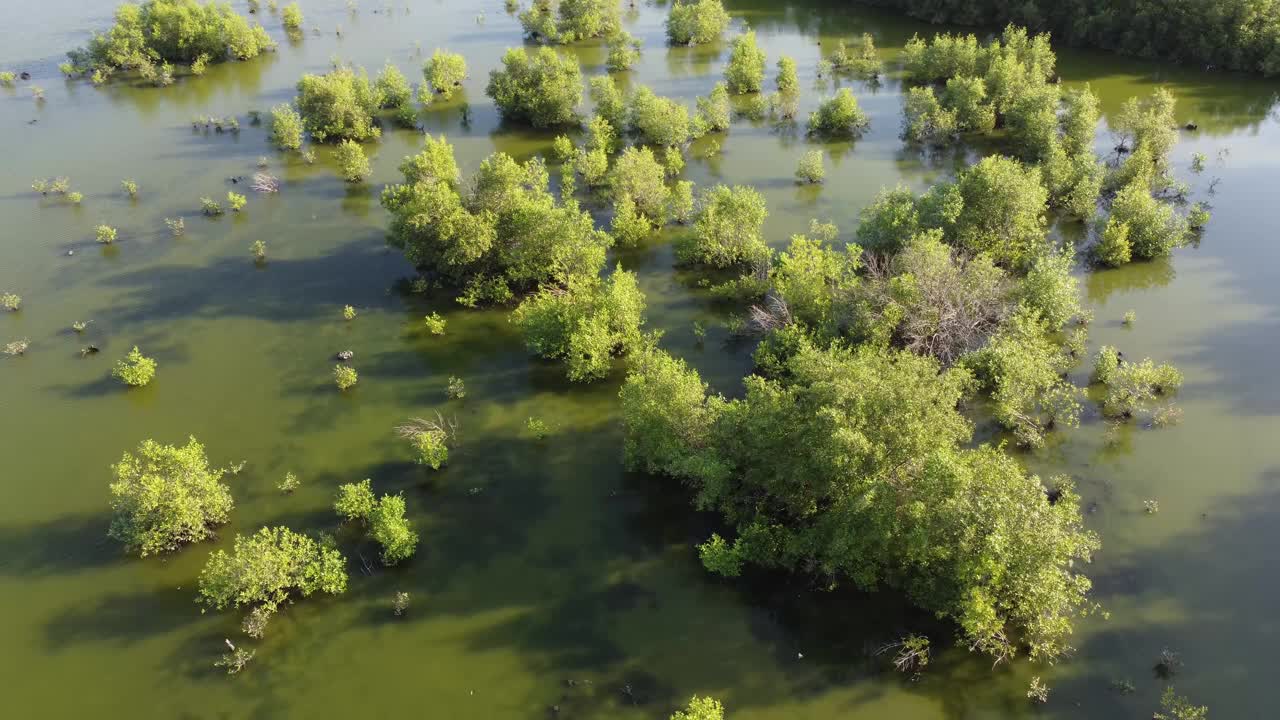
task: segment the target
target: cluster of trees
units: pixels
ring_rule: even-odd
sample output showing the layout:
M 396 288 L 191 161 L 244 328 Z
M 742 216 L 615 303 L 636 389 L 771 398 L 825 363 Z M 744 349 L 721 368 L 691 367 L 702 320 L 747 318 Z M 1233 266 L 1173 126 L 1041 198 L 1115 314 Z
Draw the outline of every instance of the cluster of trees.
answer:
M 406 257 L 436 282 L 458 290 L 457 300 L 464 305 L 507 302 L 525 293 L 536 291 L 522 302 L 511 318 L 524 331 L 529 348 L 540 356 L 564 360 L 571 380 L 587 381 L 605 376 L 611 355 L 631 349 L 639 342 L 644 300 L 633 275 L 618 269 L 606 281 L 600 278 L 612 237 L 595 227 L 593 218 L 570 195 L 559 201 L 549 190 L 549 173 L 540 157 L 520 164 L 502 152 L 487 157 L 468 184 L 462 183 L 451 145 L 445 139 L 426 136 L 424 150 L 400 164 L 404 182 L 385 188 L 381 200 L 392 216 L 389 243 L 404 250 Z M 659 167 L 655 189 L 651 153 L 633 151 L 612 176 L 615 187 L 644 212 L 660 212 L 666 196 Z M 607 145 L 608 137 L 601 136 L 597 142 Z
M 960 36 L 941 34 L 927 42 L 915 36 L 906 46 L 903 59 L 908 79 L 918 85 L 908 90 L 902 134 L 911 142 L 936 145 L 953 142 L 963 133 L 987 133 L 1003 127 L 1010 150 L 1026 162 L 1039 166 L 1053 206 L 1068 214 L 1086 219 L 1093 218 L 1106 169 L 1092 150 L 1099 116 L 1098 100 L 1088 88 L 1064 93 L 1054 80 L 1056 59 L 1047 35 L 1029 36 L 1025 29 L 1008 26 L 1000 38 L 983 47 L 974 35 Z
M 1011 3 L 1000 0 L 868 0 L 873 4 L 894 8 L 930 22 L 956 24 L 996 26 L 1012 23 L 1051 33 L 1067 44 L 1097 47 L 1126 54 L 1271 75 L 1280 73 L 1280 4 L 1272 0 L 1090 0 L 1033 0 Z
M 1029 36 L 1025 29 L 1009 26 L 1000 38 L 982 46 L 974 35 L 958 36 L 943 33 L 929 41 L 913 38 L 906 47 L 904 61 L 908 80 L 918 84 L 908 90 L 902 133 L 908 141 L 924 144 L 944 144 L 958 139 L 962 133 L 988 133 L 999 128 L 1010 152 L 1037 169 L 1050 206 L 1065 215 L 1088 221 L 1097 216 L 1100 205 L 1109 211 L 1097 225 L 1094 260 L 1112 266 L 1168 254 L 1209 221 L 1208 211 L 1197 204 L 1184 217 L 1168 203 L 1185 201 L 1186 186 L 1172 180 L 1167 157 L 1177 138 L 1173 96 L 1160 88 L 1148 99 L 1131 98 L 1111 124 L 1118 136 L 1117 155 L 1111 163 L 1103 163 L 1093 151 L 1100 114 L 1098 98 L 1087 88 L 1065 91 L 1054 81 L 1056 60 L 1047 35 Z
M 348 483 L 340 486 L 334 505 L 335 512 L 346 521 L 358 523 L 368 531 L 369 535 L 383 547 L 381 562 L 391 567 L 412 556 L 416 550 L 419 537 L 405 517 L 406 506 L 402 495 L 384 495 L 379 500 L 373 492 L 369 478 L 357 483 Z
M 530 7 L 518 15 L 525 32 L 531 37 L 549 43 L 565 44 L 589 38 L 613 36 L 621 30 L 621 16 L 620 5 L 617 0 L 534 0 Z
M 803 334 L 794 334 L 775 358 L 776 375 L 747 377 L 745 397 L 733 400 L 710 394 L 696 371 L 658 349 L 641 352 L 621 392 L 626 462 L 631 468 L 678 478 L 692 488 L 698 508 L 719 511 L 734 534 L 731 540 L 714 534 L 699 548 L 704 565 L 711 571 L 733 578 L 747 565 L 813 571 L 832 583 L 851 582 L 863 589 L 886 587 L 899 589 L 921 607 L 956 621 L 970 647 L 1004 659 L 1026 646 L 1033 658 L 1055 658 L 1065 651 L 1073 617 L 1088 609 L 1089 580 L 1078 571 L 1099 543 L 1084 527 L 1069 479 L 1053 478 L 1053 501 L 1038 477 L 1026 475 L 1017 461 L 992 446 L 969 447 L 971 424 L 955 409 L 975 380 L 965 367 L 943 368 L 935 359 L 892 348 L 819 346 Z
M 203 4 L 195 0 L 148 0 L 142 4 L 124 3 L 115 11 L 115 23 L 106 33 L 95 33 L 86 46 L 68 53 L 70 62 L 62 67 L 66 74 L 92 74 L 95 83 L 102 83 L 114 72 L 124 70 L 136 72 L 145 79 L 164 84 L 172 82 L 173 64 L 189 64 L 198 74 L 206 64 L 231 58 L 246 60 L 274 47 L 274 43 L 260 25 L 250 23 L 227 4 L 211 0 Z

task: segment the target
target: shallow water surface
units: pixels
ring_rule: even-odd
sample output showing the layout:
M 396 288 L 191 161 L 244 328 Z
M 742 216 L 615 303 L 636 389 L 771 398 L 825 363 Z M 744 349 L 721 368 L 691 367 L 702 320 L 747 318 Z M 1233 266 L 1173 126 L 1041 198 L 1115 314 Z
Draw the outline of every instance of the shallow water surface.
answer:
M 519 25 L 496 0 L 362 3 L 354 14 L 336 0 L 305 2 L 306 36 L 290 42 L 265 7 L 259 17 L 281 44 L 276 54 L 221 66 L 165 89 L 62 81 L 55 69 L 63 53 L 109 23 L 112 0 L 50 0 L 8 18 L 0 68 L 32 71 L 32 81 L 0 92 L 0 290 L 20 293 L 24 309 L 0 316 L 0 341 L 29 337 L 28 355 L 0 361 L 0 635 L 10 717 L 186 718 L 384 716 L 464 718 L 565 718 L 664 718 L 693 693 L 721 696 L 732 718 L 1129 718 L 1150 716 L 1162 688 L 1151 667 L 1166 645 L 1184 658 L 1175 685 L 1218 718 L 1271 717 L 1275 704 L 1258 671 L 1274 664 L 1280 535 L 1280 385 L 1272 366 L 1280 345 L 1280 244 L 1275 243 L 1280 127 L 1273 110 L 1280 84 L 1058 49 L 1064 82 L 1092 84 L 1107 111 L 1163 82 L 1179 97 L 1179 117 L 1201 129 L 1183 134 L 1173 162 L 1215 212 L 1203 241 L 1163 261 L 1092 273 L 1082 270 L 1082 291 L 1098 317 L 1090 341 L 1177 364 L 1186 374 L 1181 425 L 1157 431 L 1134 426 L 1109 448 L 1096 410 L 1026 462 L 1038 473 L 1074 476 L 1104 546 L 1089 571 L 1109 616 L 1079 622 L 1076 655 L 1053 667 L 999 666 L 946 643 L 947 629 L 933 628 L 938 657 L 918 682 L 896 675 L 873 650 L 904 632 L 930 625 L 890 593 L 818 592 L 804 578 L 760 577 L 725 583 L 701 570 L 694 547 L 716 523 L 691 511 L 678 485 L 623 472 L 616 396 L 624 365 L 605 383 L 570 387 L 558 366 L 530 359 L 502 310 L 474 311 L 404 291 L 413 270 L 386 244 L 378 192 L 421 142 L 419 132 L 391 129 L 370 150 L 374 173 L 365 185 L 345 186 L 322 147 L 315 167 L 273 151 L 248 115 L 288 100 L 301 73 L 325 71 L 335 57 L 376 70 L 389 60 L 412 78 L 436 46 L 465 54 L 470 71 L 463 93 L 422 113 L 421 126 L 452 141 L 465 176 L 497 149 L 521 159 L 549 152 L 553 133 L 504 126 L 482 89 L 505 48 L 521 44 Z M 193 601 L 195 577 L 210 550 L 269 523 L 313 531 L 332 529 L 335 486 L 369 476 L 378 492 L 403 492 L 423 540 L 412 562 L 367 576 L 354 557 L 345 596 L 307 599 L 277 615 L 247 672 L 231 679 L 212 667 L 226 636 L 240 641 L 237 614 L 202 615 Z M 714 159 L 689 158 L 688 180 L 756 185 L 769 200 L 768 238 L 778 248 L 815 218 L 836 222 L 849 240 L 859 212 L 884 185 L 923 188 L 966 158 L 921 156 L 898 140 L 902 90 L 892 73 L 879 84 L 850 83 L 873 124 L 860 141 L 830 144 L 826 184 L 798 187 L 791 176 L 806 139 L 739 118 Z M 146 437 L 175 444 L 196 435 L 217 464 L 248 463 L 230 482 L 238 505 L 220 540 L 161 560 L 128 558 L 106 539 L 108 466 Z M 723 329 L 726 312 L 673 267 L 668 237 L 612 257 L 640 274 L 651 325 L 719 391 L 737 393 L 752 350 Z M 749 22 L 772 63 L 781 52 L 798 59 L 806 114 L 825 91 L 814 83 L 819 51 L 871 31 L 889 62 L 912 34 L 936 29 L 846 3 L 730 1 L 736 27 Z M 626 10 L 626 27 L 645 42 L 641 63 L 622 79 L 690 103 L 720 78 L 728 47 L 666 48 L 661 4 Z M 394 425 L 438 410 L 458 417 L 460 442 L 448 469 L 432 475 L 412 464 Z M 225 198 L 231 176 L 251 176 L 261 155 L 284 183 L 278 196 L 252 195 L 244 213 L 212 219 L 199 216 L 199 197 Z M 154 384 L 128 393 L 108 377 L 110 365 L 136 344 L 160 363 Z M 86 199 L 77 208 L 30 191 L 33 178 L 66 175 Z M 360 385 L 340 394 L 330 382 L 334 352 L 353 349 Z M 191 129 L 193 114 L 237 115 L 238 135 Z M 590 42 L 574 48 L 588 76 L 604 72 L 605 49 Z M 1054 688 L 1048 705 L 1032 709 L 1023 693 L 1032 674 Z M 420 318 L 437 310 L 449 320 L 446 336 L 427 336 Z M 389 597 L 399 589 L 414 595 L 406 617 L 392 617 Z M 545 418 L 554 433 L 539 443 L 524 427 L 529 416 Z M 448 402 L 444 385 L 453 374 L 466 380 L 467 398 Z M 115 246 L 93 243 L 97 223 L 119 227 Z M 287 470 L 303 481 L 292 496 L 275 490 Z M 161 219 L 185 216 L 186 236 L 171 237 Z M 1211 158 L 1203 176 L 1188 173 L 1193 151 Z M 269 262 L 256 268 L 248 248 L 265 240 Z M 136 202 L 120 191 L 122 177 L 139 183 Z M 1129 678 L 1138 691 L 1122 696 L 1108 685 Z M 83 338 L 68 329 L 75 320 L 93 320 Z M 103 352 L 82 359 L 77 348 L 92 341 Z M 1159 499 L 1160 513 L 1144 515 L 1143 499 Z M 32 101 L 30 83 L 45 87 L 45 103 Z M 710 328 L 703 343 L 693 337 L 695 320 Z M 360 311 L 353 323 L 340 318 L 346 303 Z

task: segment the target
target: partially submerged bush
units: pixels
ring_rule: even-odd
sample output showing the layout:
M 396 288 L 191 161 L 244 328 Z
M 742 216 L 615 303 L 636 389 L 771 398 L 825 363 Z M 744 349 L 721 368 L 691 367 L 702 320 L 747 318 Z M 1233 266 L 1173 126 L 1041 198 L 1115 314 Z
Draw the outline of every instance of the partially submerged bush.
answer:
M 281 9 L 281 18 L 283 27 L 287 30 L 292 31 L 298 31 L 302 28 L 304 20 L 302 12 L 297 2 L 292 2 Z
M 160 76 L 155 64 L 212 62 L 233 58 L 246 61 L 275 46 L 261 25 L 249 23 L 226 3 L 210 2 L 202 4 L 194 0 L 149 0 L 139 5 L 124 3 L 115 12 L 115 25 L 105 33 L 95 33 L 85 48 L 67 53 L 74 70 L 81 73 L 96 72 L 107 75 L 116 70 L 137 70 L 144 78 Z
M 757 45 L 755 31 L 749 31 L 735 38 L 729 60 L 725 70 L 725 79 L 731 92 L 736 94 L 755 93 L 760 91 L 763 85 L 766 55 Z
M 720 701 L 714 698 L 693 696 L 685 708 L 677 711 L 671 716 L 669 720 L 724 720 L 724 710 Z
M 796 172 L 796 176 L 799 181 L 805 183 L 821 183 L 825 177 L 825 171 L 823 153 L 819 150 L 805 151 L 799 162 Z
M 618 31 L 609 37 L 609 51 L 606 64 L 611 72 L 622 72 L 630 69 L 640 57 L 641 41 L 635 38 L 625 31 Z
M 107 225 L 98 225 L 95 229 L 95 238 L 98 243 L 107 244 L 113 243 L 117 238 L 118 234 L 116 229 Z
M 639 86 L 632 94 L 630 99 L 629 126 L 644 142 L 661 147 L 681 146 L 689 141 L 691 134 L 691 125 L 687 107 L 678 101 L 656 95 L 646 86 Z
M 451 97 L 456 88 L 460 87 L 466 76 L 466 64 L 463 55 L 436 49 L 431 57 L 424 65 L 423 70 L 424 78 L 431 88 L 433 92 L 447 99 Z
M 306 597 L 318 592 L 336 595 L 345 592 L 347 585 L 346 561 L 337 550 L 285 527 L 263 528 L 248 537 L 236 534 L 232 553 L 217 549 L 212 553 L 198 577 L 198 603 L 210 609 L 222 610 L 230 607 L 260 609 L 267 618 L 296 595 Z
M 492 99 L 504 118 L 541 128 L 570 124 L 576 121 L 576 107 L 582 100 L 583 86 L 580 69 L 576 59 L 571 56 L 561 56 L 552 49 L 543 47 L 530 54 L 522 49 L 509 49 L 502 59 L 503 69 L 491 71 L 486 93 Z
M 393 64 L 387 62 L 374 84 L 374 89 L 377 94 L 379 107 L 386 109 L 399 109 L 408 106 L 412 98 L 412 88 L 404 74 Z
M 347 183 L 358 183 L 367 178 L 371 171 L 371 167 L 363 149 L 358 143 L 350 140 L 343 140 L 335 150 L 334 155 L 339 167 L 339 172 Z
M 619 268 L 605 280 L 594 278 L 574 278 L 564 287 L 545 288 L 521 303 L 512 314 L 511 321 L 521 328 L 530 351 L 544 358 L 565 360 L 568 378 L 573 381 L 593 381 L 608 376 L 612 355 L 625 353 L 639 347 L 645 300 L 633 274 Z
M 519 15 L 519 19 L 526 33 L 531 37 L 550 43 L 569 43 L 588 38 L 612 36 L 621 29 L 620 4 L 615 0 L 533 0 L 531 6 Z
M 334 506 L 336 512 L 349 521 L 359 521 L 366 525 L 372 538 L 383 547 L 382 560 L 385 565 L 394 565 L 414 554 L 418 540 L 418 535 L 404 516 L 406 507 L 401 495 L 385 495 L 380 499 L 376 499 L 370 487 L 371 481 L 367 479 L 359 483 L 350 483 L 340 486 L 338 498 Z
M 448 462 L 449 446 L 455 439 L 455 424 L 445 420 L 438 412 L 435 419 L 415 418 L 396 428 L 398 435 L 411 443 L 417 453 L 416 462 L 436 470 Z
M 810 115 L 807 128 L 811 134 L 837 137 L 851 137 L 859 134 L 869 125 L 869 119 L 860 108 L 852 91 L 847 88 L 841 88 L 834 96 L 823 101 L 817 110 Z
M 631 197 L 638 211 L 656 225 L 661 225 L 664 221 L 669 191 L 665 183 L 665 170 L 649 147 L 628 147 L 619 155 L 609 176 L 610 189 L 614 198 L 619 200 L 625 196 Z
M 720 0 L 696 0 L 695 2 L 683 3 L 678 0 L 671 7 L 666 23 L 667 35 L 671 43 L 682 45 L 693 45 L 710 43 L 720 38 L 730 21 L 729 15 Z
M 124 359 L 120 360 L 113 369 L 112 375 L 127 385 L 135 387 L 145 386 L 151 382 L 155 375 L 157 364 L 155 360 L 142 355 L 138 347 L 134 346 Z
M 341 67 L 323 75 L 305 74 L 298 83 L 297 105 L 305 128 L 316 142 L 337 142 L 343 140 L 364 141 L 380 137 L 380 130 L 373 124 L 373 117 L 382 102 L 380 96 L 363 69 L 358 72 L 348 67 Z
M 140 444 L 135 454 L 126 451 L 121 460 L 111 468 L 114 479 L 110 486 L 112 511 L 114 515 L 109 532 L 110 537 L 124 544 L 126 550 L 142 557 L 174 551 L 186 544 L 200 542 L 214 536 L 213 528 L 228 522 L 234 503 L 228 486 L 220 480 L 226 471 L 210 467 L 203 447 L 193 436 L 184 447 L 164 445 L 149 439 Z
M 339 364 L 335 366 L 333 373 L 335 383 L 339 390 L 344 391 L 357 384 L 358 380 L 358 374 L 356 370 L 344 364 Z
M 703 192 L 699 199 L 691 236 L 677 250 L 678 257 L 683 261 L 723 268 L 743 264 L 762 264 L 767 262 L 770 252 L 762 233 L 763 224 L 768 214 L 763 196 L 751 186 L 730 186 L 718 185 Z
M 451 148 L 445 140 L 426 139 L 427 149 L 400 165 L 406 182 L 385 188 L 381 202 L 392 214 L 389 243 L 404 250 L 407 259 L 417 267 L 438 276 L 443 284 L 459 289 L 458 301 L 467 305 L 507 301 L 517 293 L 548 282 L 564 283 L 571 275 L 596 276 L 603 266 L 610 237 L 595 228 L 592 218 L 572 201 L 560 202 L 548 191 L 549 177 L 541 158 L 521 164 L 501 152 L 487 158 L 468 183 L 459 182 Z
M 7 292 L 0 295 L 0 307 L 8 311 L 15 312 L 19 310 L 21 306 L 22 300 L 20 296 L 14 293 Z
M 245 206 L 247 202 L 247 196 L 230 191 L 227 193 L 227 199 L 228 205 L 233 212 L 240 212 Z

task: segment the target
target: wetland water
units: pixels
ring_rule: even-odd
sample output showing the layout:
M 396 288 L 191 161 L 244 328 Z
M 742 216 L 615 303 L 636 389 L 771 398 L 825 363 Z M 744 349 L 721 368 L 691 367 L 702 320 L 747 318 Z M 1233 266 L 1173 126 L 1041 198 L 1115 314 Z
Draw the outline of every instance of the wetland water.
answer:
M 9 13 L 0 48 L 0 69 L 31 71 L 32 80 L 0 91 L 0 287 L 23 296 L 23 310 L 0 316 L 0 341 L 30 338 L 27 356 L 0 361 L 0 665 L 9 717 L 191 718 L 322 717 L 539 718 L 559 704 L 562 718 L 663 718 L 694 693 L 720 696 L 732 718 L 1149 718 L 1163 685 L 1151 668 L 1164 646 L 1182 655 L 1176 687 L 1219 719 L 1275 716 L 1269 673 L 1280 637 L 1275 598 L 1280 587 L 1280 380 L 1273 367 L 1280 348 L 1279 122 L 1273 110 L 1280 84 L 1057 48 L 1064 83 L 1090 83 L 1110 114 L 1128 97 L 1165 83 L 1199 131 L 1183 133 L 1172 162 L 1215 211 L 1203 241 L 1165 260 L 1081 275 L 1086 302 L 1097 314 L 1089 342 L 1176 364 L 1186 375 L 1182 424 L 1156 432 L 1133 426 L 1109 448 L 1097 410 L 1024 461 L 1037 472 L 1073 475 L 1103 547 L 1088 572 L 1109 615 L 1078 622 L 1075 655 L 1053 667 L 999 666 L 934 636 L 939 653 L 920 681 L 910 683 L 868 652 L 922 621 L 891 594 L 815 593 L 804 578 L 759 577 L 728 583 L 703 571 L 694 548 L 716 521 L 693 513 L 675 484 L 623 472 L 616 398 L 624 364 L 606 382 L 570 387 L 560 366 L 530 359 L 504 310 L 475 311 L 403 291 L 412 268 L 385 244 L 380 187 L 400 179 L 395 166 L 420 146 L 420 133 L 390 128 L 371 151 L 372 178 L 351 188 L 336 175 L 326 147 L 313 167 L 273 151 L 247 113 L 290 100 L 301 73 L 326 71 L 334 57 L 376 70 L 389 60 L 418 82 L 421 62 L 436 46 L 464 54 L 470 69 L 464 92 L 421 113 L 422 127 L 453 142 L 464 177 L 495 149 L 522 159 L 549 152 L 553 134 L 504 126 L 482 89 L 505 48 L 521 44 L 519 25 L 498 0 L 401 2 L 391 11 L 365 2 L 353 16 L 336 0 L 304 2 L 307 34 L 291 43 L 265 8 L 260 17 L 281 47 L 256 61 L 220 65 L 166 89 L 62 81 L 56 69 L 64 53 L 109 24 L 115 0 L 50 0 Z M 403 491 L 423 542 L 412 561 L 367 577 L 353 560 L 347 594 L 305 600 L 277 616 L 247 672 L 230 678 L 211 666 L 227 636 L 239 640 L 238 614 L 201 615 L 193 600 L 196 575 L 210 550 L 269 523 L 311 531 L 331 529 L 336 485 L 368 477 L 379 492 Z M 902 93 L 893 72 L 877 87 L 849 81 L 872 123 L 858 142 L 830 144 L 827 183 L 800 188 L 791 175 L 806 139 L 738 118 L 715 159 L 689 158 L 686 179 L 756 185 L 769 201 L 768 238 L 778 248 L 815 218 L 836 222 L 848 241 L 860 211 L 884 185 L 921 189 L 966 158 L 922 156 L 899 141 Z M 146 437 L 175 444 L 196 435 L 215 464 L 248 463 L 230 483 L 238 506 L 219 540 L 160 560 L 129 558 L 107 539 L 109 465 Z M 752 349 L 723 330 L 727 313 L 673 268 L 668 237 L 616 255 L 641 277 L 650 324 L 720 392 L 737 393 Z M 749 21 L 772 65 L 780 52 L 798 59 L 805 115 L 824 93 L 813 86 L 820 47 L 870 31 L 889 63 L 912 33 L 939 29 L 846 4 L 730 0 L 735 27 Z M 663 5 L 644 5 L 624 15 L 645 53 L 624 80 L 691 103 L 720 78 L 729 47 L 666 48 Z M 431 475 L 416 467 L 393 425 L 447 407 L 459 417 L 461 441 L 445 471 Z M 278 196 L 252 195 L 243 214 L 201 218 L 199 197 L 226 197 L 228 176 L 250 176 L 264 154 L 284 185 Z M 155 383 L 127 393 L 107 373 L 133 344 L 160 362 Z M 68 175 L 83 206 L 40 200 L 32 179 Z M 351 348 L 362 381 L 348 394 L 332 387 L 333 354 Z M 238 115 L 239 134 L 192 131 L 194 114 Z M 605 72 L 603 46 L 573 46 L 587 76 Z M 1053 688 L 1049 704 L 1032 708 L 1023 694 L 1032 674 Z M 420 318 L 436 309 L 449 320 L 445 337 L 427 336 Z M 399 589 L 415 598 L 405 618 L 392 618 L 388 600 Z M 524 429 L 530 415 L 547 419 L 554 433 L 538 443 Z M 467 398 L 448 404 L 444 387 L 451 374 L 466 380 Z M 120 228 L 113 247 L 92 242 L 98 223 Z M 186 236 L 170 237 L 161 219 L 185 215 Z M 292 496 L 275 489 L 287 470 L 303 482 Z M 248 247 L 261 238 L 270 260 L 255 268 Z M 1187 172 L 1194 151 L 1211 159 L 1203 176 Z M 139 183 L 137 202 L 120 191 L 122 177 Z M 93 320 L 82 339 L 68 329 L 75 320 Z M 1132 679 L 1134 694 L 1108 689 L 1118 679 Z M 44 86 L 46 102 L 33 103 L 28 84 Z M 91 341 L 103 352 L 83 359 L 76 350 Z M 695 320 L 710 328 L 704 343 L 694 340 Z M 1144 515 L 1143 499 L 1158 499 L 1160 513 Z M 357 321 L 342 322 L 344 304 L 359 309 Z

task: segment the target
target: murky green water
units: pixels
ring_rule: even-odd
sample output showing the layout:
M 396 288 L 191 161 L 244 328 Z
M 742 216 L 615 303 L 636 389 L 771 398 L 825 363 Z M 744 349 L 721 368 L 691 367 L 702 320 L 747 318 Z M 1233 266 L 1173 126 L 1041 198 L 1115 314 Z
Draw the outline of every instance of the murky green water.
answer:
M 165 90 L 63 82 L 55 72 L 61 53 L 108 23 L 112 0 L 51 0 L 7 16 L 0 68 L 30 70 L 48 99 L 37 105 L 25 85 L 0 95 L 0 288 L 24 296 L 22 312 L 0 316 L 0 341 L 30 337 L 28 356 L 0 361 L 0 663 L 8 717 L 323 717 L 538 718 L 559 704 L 562 718 L 662 718 L 692 693 L 719 695 L 735 718 L 1128 718 L 1150 716 L 1162 686 L 1151 667 L 1165 645 L 1183 656 L 1177 687 L 1223 719 L 1274 715 L 1265 669 L 1274 663 L 1280 503 L 1280 383 L 1272 372 L 1280 341 L 1276 184 L 1280 177 L 1280 124 L 1272 112 L 1280 84 L 1170 69 L 1099 54 L 1059 52 L 1065 81 L 1091 83 L 1111 112 L 1128 96 L 1166 82 L 1180 99 L 1179 116 L 1201 124 L 1174 151 L 1181 169 L 1198 150 L 1212 159 L 1194 187 L 1202 197 L 1216 177 L 1215 218 L 1202 243 L 1166 261 L 1088 275 L 1082 284 L 1098 318 L 1091 342 L 1174 362 L 1187 374 L 1182 425 L 1156 432 L 1133 427 L 1120 448 L 1104 448 L 1097 413 L 1027 463 L 1039 472 L 1073 474 L 1105 545 L 1090 571 L 1109 616 L 1079 623 L 1077 656 L 1051 668 L 999 667 L 957 648 L 941 654 L 919 682 L 907 682 L 867 652 L 923 621 L 892 596 L 813 593 L 802 578 L 761 577 L 729 584 L 702 572 L 692 547 L 715 522 L 690 512 L 679 487 L 622 472 L 616 393 L 621 374 L 590 387 L 568 387 L 559 368 L 528 359 L 502 311 L 474 312 L 404 293 L 399 284 L 412 270 L 383 244 L 384 217 L 376 193 L 420 142 L 412 131 L 392 130 L 373 150 L 374 177 L 349 190 L 326 161 L 311 167 L 273 152 L 246 114 L 287 100 L 300 73 L 325 71 L 334 56 L 376 69 L 389 59 L 415 78 L 423 55 L 438 46 L 465 54 L 471 73 L 462 96 L 421 116 L 428 131 L 448 134 L 466 174 L 495 149 L 523 158 L 549 150 L 551 135 L 501 126 L 483 90 L 488 71 L 520 32 L 497 0 L 422 2 L 349 14 L 337 0 L 304 3 L 308 35 L 260 61 L 219 66 Z M 371 476 L 378 491 L 404 491 L 424 541 L 411 563 L 367 577 L 355 562 L 345 597 L 302 601 L 276 618 L 249 671 L 230 679 L 211 667 L 226 637 L 239 638 L 237 615 L 202 616 L 192 601 L 195 576 L 212 546 L 193 547 L 167 560 L 132 560 L 106 539 L 108 465 L 147 436 L 175 443 L 194 433 L 217 463 L 248 462 L 232 484 L 238 507 L 219 544 L 271 522 L 314 531 L 334 526 L 330 503 L 337 484 Z M 826 185 L 801 189 L 791 179 L 804 139 L 737 120 L 719 158 L 689 161 L 689 180 L 755 184 L 769 200 L 768 236 L 779 246 L 814 217 L 838 223 L 847 239 L 861 209 L 883 185 L 922 186 L 955 166 L 956 157 L 922 158 L 899 142 L 901 90 L 892 78 L 877 88 L 853 82 L 873 129 L 857 143 L 832 144 Z M 719 309 L 672 270 L 669 246 L 656 241 L 619 259 L 640 273 L 653 325 L 721 391 L 735 392 L 751 348 L 728 340 Z M 808 88 L 822 43 L 871 31 L 888 56 L 923 26 L 842 4 L 733 1 L 732 14 L 756 27 L 771 63 L 782 51 L 796 57 Z M 628 80 L 692 102 L 718 79 L 727 48 L 665 48 L 662 7 L 642 6 L 626 17 L 647 50 Z M 424 475 L 391 431 L 400 420 L 440 410 L 458 415 L 461 441 L 446 472 Z M 277 197 L 252 196 L 244 214 L 212 220 L 198 216 L 200 196 L 220 197 L 265 154 L 285 185 Z M 111 363 L 136 343 L 161 363 L 153 385 L 127 393 L 107 377 Z M 81 208 L 41 199 L 27 188 L 34 177 L 66 175 L 86 197 Z M 361 384 L 342 395 L 330 384 L 333 353 L 353 349 Z M 238 135 L 192 132 L 192 114 L 237 114 L 245 126 Z M 1023 693 L 1033 673 L 1054 688 L 1049 705 L 1031 709 Z M 420 317 L 435 309 L 449 318 L 449 334 L 437 339 L 420 331 Z M 557 432 L 539 444 L 523 428 L 530 415 L 546 418 Z M 603 73 L 603 48 L 575 47 L 588 74 Z M 392 618 L 388 598 L 398 589 L 415 597 L 407 617 Z M 91 229 L 101 222 L 120 228 L 116 246 L 96 246 Z M 448 403 L 443 387 L 451 374 L 467 381 L 468 397 Z M 300 492 L 283 497 L 274 486 L 289 469 L 304 481 Z M 187 236 L 171 238 L 161 218 L 186 216 Z M 248 247 L 266 241 L 269 263 L 255 268 Z M 140 184 L 136 203 L 120 191 L 122 177 Z M 1107 687 L 1125 677 L 1138 688 L 1128 696 Z M 712 327 L 704 344 L 694 342 L 693 321 Z M 93 320 L 83 339 L 68 330 L 74 320 Z M 82 359 L 76 350 L 91 341 L 104 352 Z M 356 322 L 341 321 L 343 304 L 360 309 Z M 1143 514 L 1146 498 L 1159 499 L 1159 514 Z M 1132 329 L 1119 323 L 1128 308 L 1139 316 Z M 264 11 L 263 21 L 279 37 L 279 20 Z M 822 93 L 807 89 L 804 113 Z

